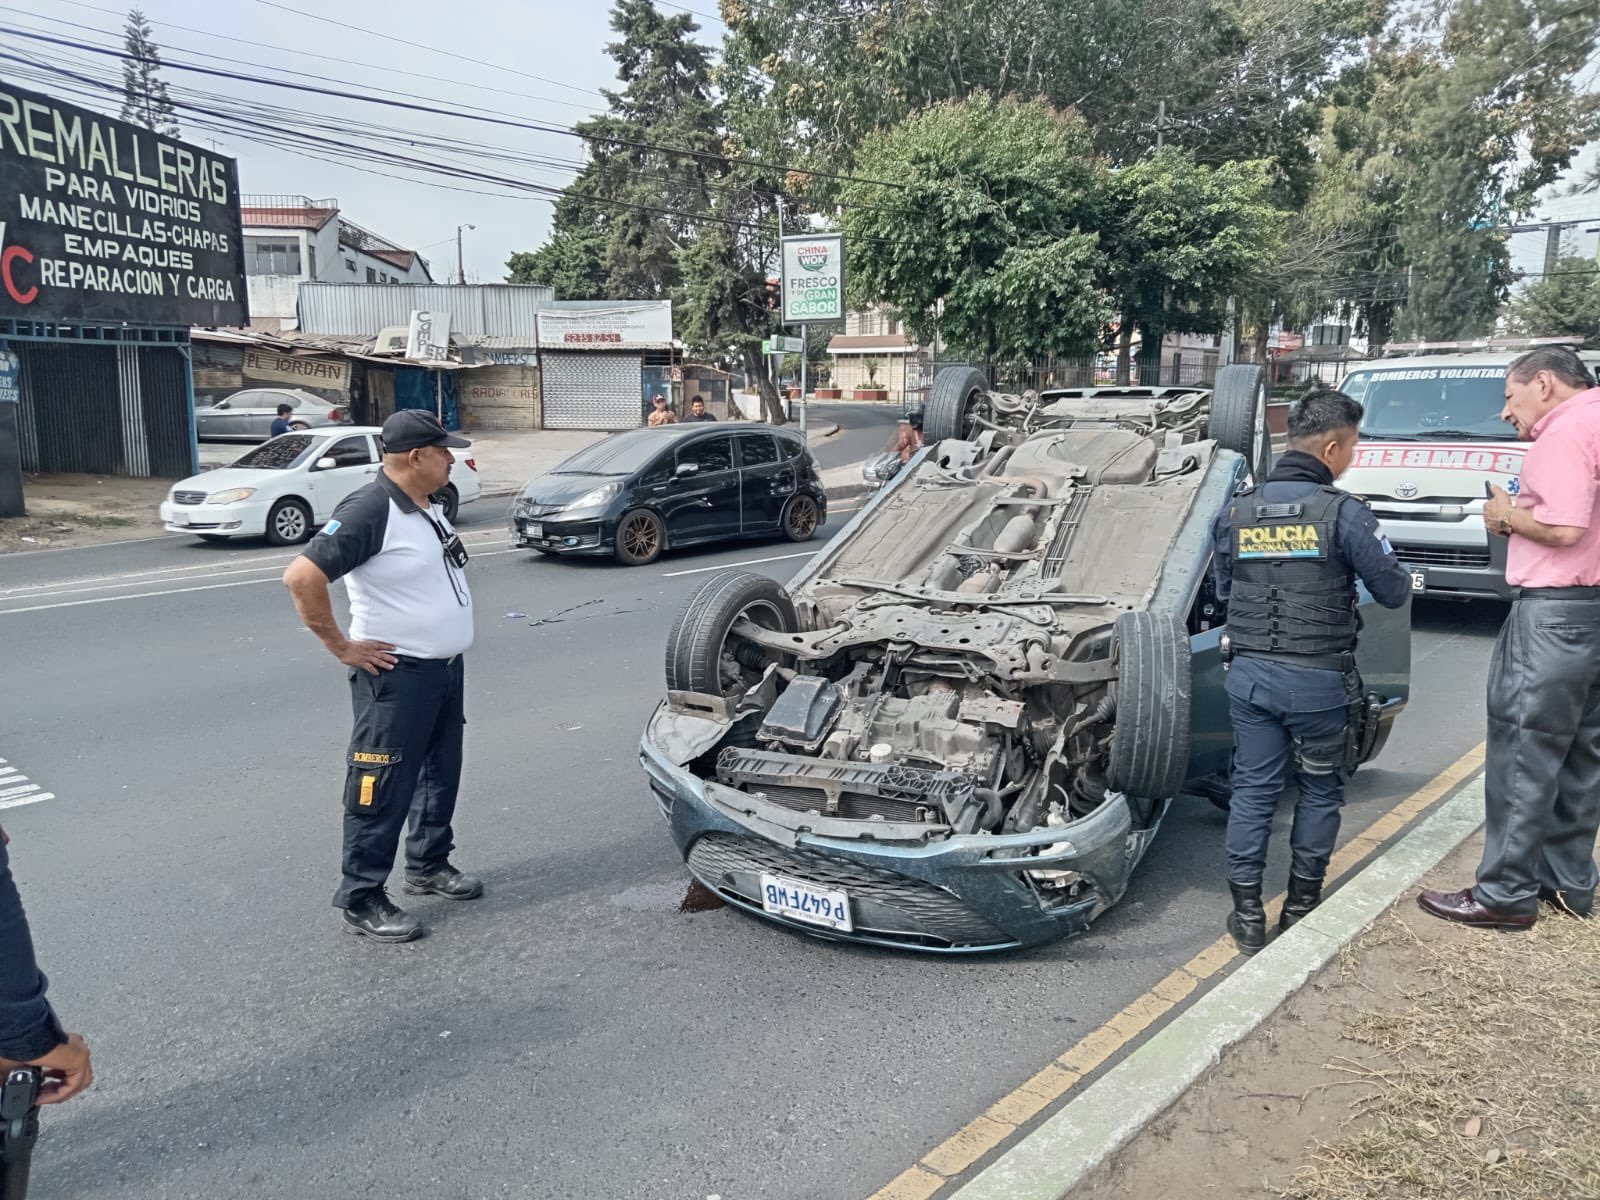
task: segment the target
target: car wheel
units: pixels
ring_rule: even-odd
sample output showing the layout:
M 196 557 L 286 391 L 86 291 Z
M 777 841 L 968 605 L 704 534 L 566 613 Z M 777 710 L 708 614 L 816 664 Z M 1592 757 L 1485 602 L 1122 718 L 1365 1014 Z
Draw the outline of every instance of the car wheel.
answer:
M 626 565 L 645 565 L 656 560 L 664 548 L 665 538 L 664 527 L 659 517 L 649 510 L 639 509 L 625 514 L 618 524 L 616 536 L 615 555 L 618 561 Z
M 303 421 L 292 421 L 289 425 L 290 431 L 301 432 L 309 430 L 309 425 Z
M 448 485 L 431 498 L 440 508 L 445 519 L 453 525 L 456 518 L 459 506 L 459 495 L 454 485 Z
M 980 416 L 987 407 L 987 380 L 980 370 L 970 367 L 948 367 L 938 372 L 933 383 L 924 414 L 924 440 L 930 444 L 949 438 L 968 439 L 976 428 L 975 417 Z
M 274 545 L 291 545 L 303 543 L 309 539 L 312 527 L 312 515 L 310 509 L 301 501 L 290 497 L 277 502 L 270 511 L 267 519 L 265 532 L 267 541 Z
M 1114 789 L 1138 797 L 1165 799 L 1177 795 L 1184 782 L 1190 752 L 1191 730 L 1192 668 L 1189 645 L 1182 623 L 1168 614 L 1141 611 L 1124 613 L 1116 620 L 1115 637 L 1119 662 L 1115 719 L 1107 778 Z
M 794 606 L 784 586 L 766 576 L 746 571 L 729 571 L 712 577 L 692 594 L 668 635 L 665 668 L 668 689 L 724 696 L 738 695 L 760 680 L 769 664 L 783 657 L 740 635 L 734 628 L 744 620 L 774 632 L 792 633 L 799 627 Z
M 1253 481 L 1264 481 L 1271 466 L 1271 437 L 1267 422 L 1267 388 L 1264 367 L 1252 364 L 1233 364 L 1218 370 L 1212 395 L 1210 413 L 1210 436 L 1223 447 L 1241 454 L 1246 459 Z
M 791 498 L 784 509 L 781 525 L 784 536 L 792 542 L 803 542 L 812 539 L 821 521 L 821 510 L 814 498 L 808 495 L 798 495 Z

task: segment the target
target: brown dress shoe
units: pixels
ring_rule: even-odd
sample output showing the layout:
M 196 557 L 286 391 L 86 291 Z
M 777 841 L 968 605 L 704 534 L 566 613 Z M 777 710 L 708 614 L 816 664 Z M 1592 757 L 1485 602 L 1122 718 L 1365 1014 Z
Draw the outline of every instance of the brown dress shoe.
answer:
M 1441 919 L 1470 927 L 1514 931 L 1526 930 L 1532 927 L 1537 919 L 1535 913 L 1520 913 L 1488 907 L 1477 900 L 1471 888 L 1454 892 L 1424 890 L 1418 894 L 1418 904 L 1426 912 Z

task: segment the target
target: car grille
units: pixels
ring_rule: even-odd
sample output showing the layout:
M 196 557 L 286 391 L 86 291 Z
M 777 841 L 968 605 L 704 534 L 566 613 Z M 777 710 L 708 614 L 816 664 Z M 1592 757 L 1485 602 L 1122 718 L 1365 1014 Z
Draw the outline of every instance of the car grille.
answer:
M 174 491 L 173 496 L 174 504 L 189 506 L 197 506 L 204 503 L 207 495 L 205 491 Z
M 901 822 L 925 822 L 938 812 L 932 805 L 848 792 L 841 794 L 837 813 L 828 813 L 828 794 L 824 789 L 762 782 L 750 785 L 749 790 L 757 792 L 773 803 L 794 811 L 823 813 L 850 819 L 863 820 L 878 819 Z
M 759 876 L 762 872 L 781 874 L 824 888 L 845 890 L 850 894 L 853 925 L 859 933 L 912 946 L 947 948 L 1009 945 L 1014 942 L 944 889 L 889 871 L 804 850 L 786 848 L 749 838 L 720 833 L 707 833 L 694 843 L 687 858 L 691 870 L 718 891 L 760 909 Z M 867 909 L 892 910 L 893 926 Z
M 564 505 L 554 504 L 540 504 L 528 502 L 524 502 L 518 506 L 518 515 L 527 518 L 536 518 L 548 516 L 562 511 Z
M 1411 565 L 1447 567 L 1469 569 L 1487 569 L 1492 564 L 1489 549 L 1408 546 L 1396 544 L 1394 548 L 1396 555 L 1403 564 Z

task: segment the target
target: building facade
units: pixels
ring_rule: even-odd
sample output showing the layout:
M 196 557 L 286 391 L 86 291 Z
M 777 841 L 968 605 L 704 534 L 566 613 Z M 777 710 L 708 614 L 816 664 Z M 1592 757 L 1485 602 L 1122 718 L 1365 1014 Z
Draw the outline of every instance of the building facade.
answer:
M 245 195 L 241 201 L 245 265 L 253 325 L 271 332 L 297 329 L 297 304 L 300 285 L 309 282 L 384 284 L 428 284 L 433 282 L 426 260 L 419 254 L 375 234 L 342 216 L 337 199 L 314 200 L 301 196 Z

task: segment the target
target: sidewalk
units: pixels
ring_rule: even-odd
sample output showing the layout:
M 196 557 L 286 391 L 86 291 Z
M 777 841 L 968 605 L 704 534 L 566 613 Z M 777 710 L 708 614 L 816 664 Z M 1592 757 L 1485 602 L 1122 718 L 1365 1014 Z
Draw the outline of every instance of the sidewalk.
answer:
M 1470 884 L 1484 844 L 1476 833 L 1399 897 L 1369 928 L 1169 1110 L 1070 1194 L 1074 1200 L 1155 1200 L 1167 1197 L 1287 1197 L 1297 1200 L 1494 1197 L 1498 1200 L 1579 1200 L 1600 1195 L 1600 1026 L 1594 1007 L 1600 992 L 1600 921 L 1580 921 L 1545 907 L 1530 934 L 1506 934 L 1458 928 L 1424 914 L 1414 902 L 1419 887 L 1457 888 Z

